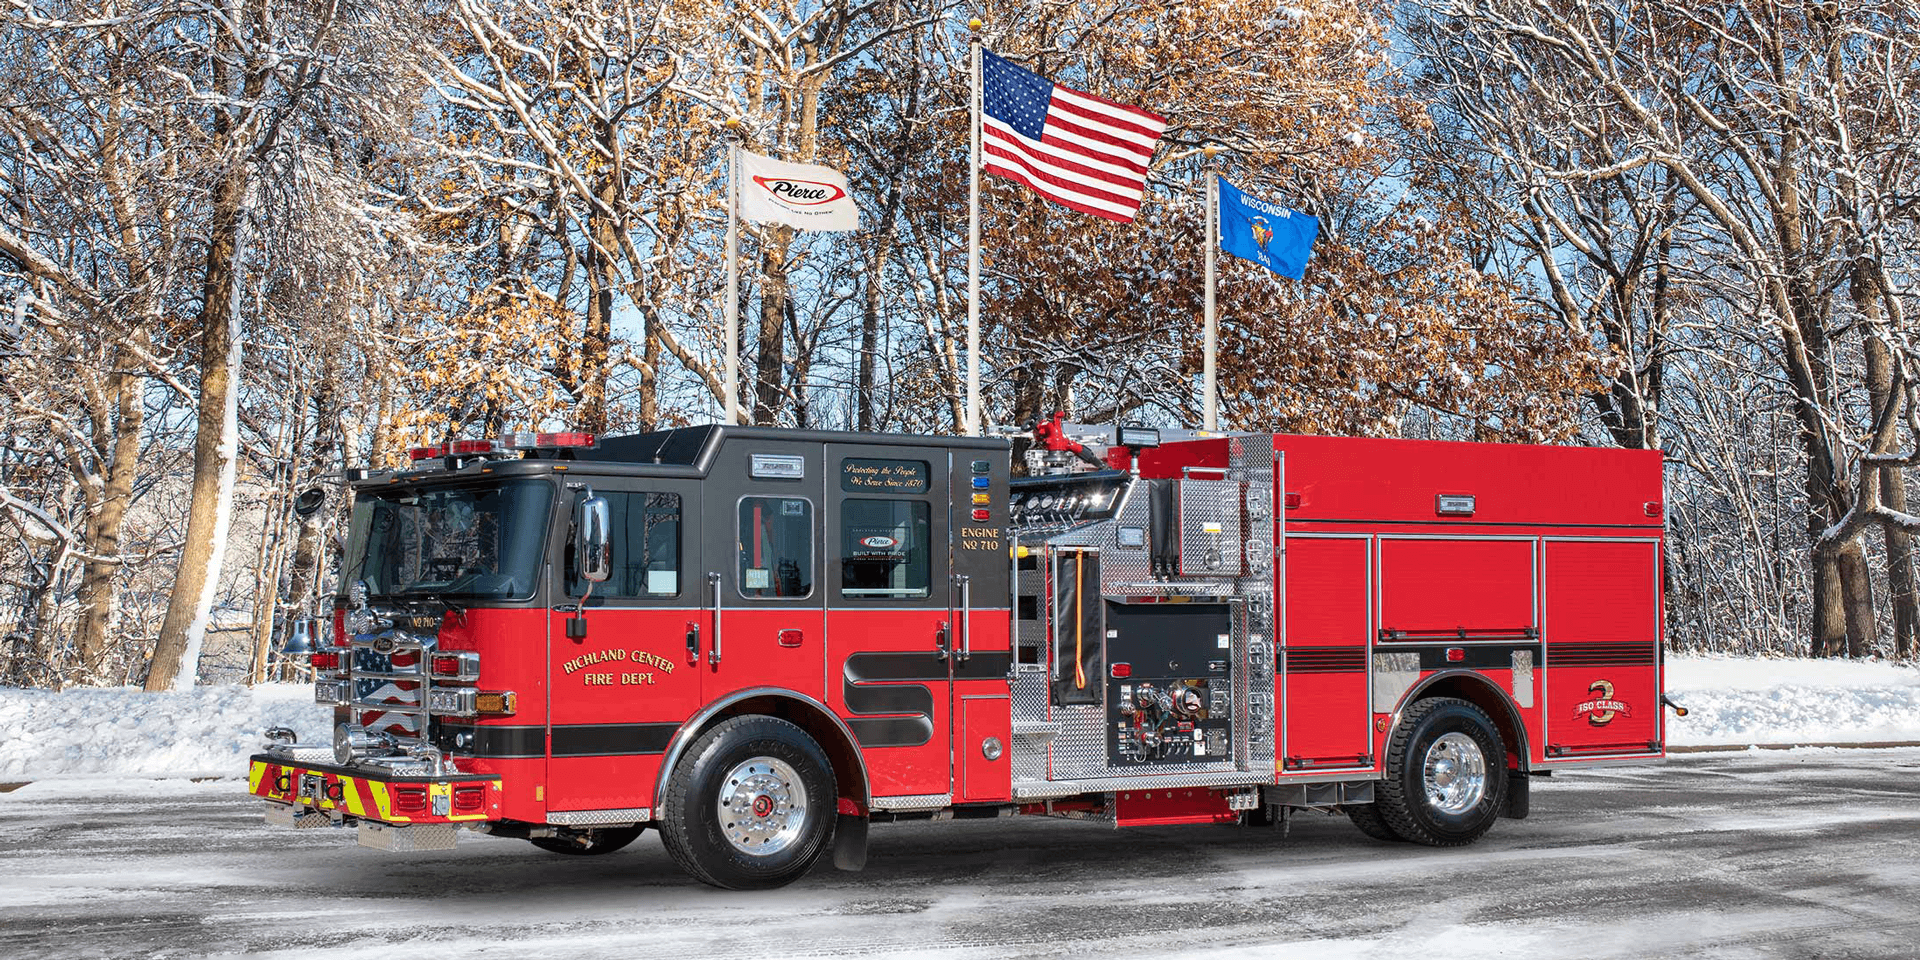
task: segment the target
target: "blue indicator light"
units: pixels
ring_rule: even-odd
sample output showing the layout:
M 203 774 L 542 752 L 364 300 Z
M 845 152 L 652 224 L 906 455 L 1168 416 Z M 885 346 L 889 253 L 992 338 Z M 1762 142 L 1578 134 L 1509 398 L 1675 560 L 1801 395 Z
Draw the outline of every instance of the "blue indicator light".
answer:
M 991 477 L 972 477 L 972 486 L 977 489 L 986 489 L 990 487 L 991 481 Z

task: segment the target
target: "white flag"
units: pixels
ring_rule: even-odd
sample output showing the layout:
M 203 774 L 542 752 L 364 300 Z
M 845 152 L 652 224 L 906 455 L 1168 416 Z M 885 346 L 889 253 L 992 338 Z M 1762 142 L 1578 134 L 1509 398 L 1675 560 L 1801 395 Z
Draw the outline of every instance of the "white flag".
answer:
M 750 221 L 781 224 L 804 230 L 851 231 L 858 228 L 858 211 L 843 174 L 828 167 L 779 161 L 742 150 L 739 154 L 741 173 L 739 188 L 740 215 Z

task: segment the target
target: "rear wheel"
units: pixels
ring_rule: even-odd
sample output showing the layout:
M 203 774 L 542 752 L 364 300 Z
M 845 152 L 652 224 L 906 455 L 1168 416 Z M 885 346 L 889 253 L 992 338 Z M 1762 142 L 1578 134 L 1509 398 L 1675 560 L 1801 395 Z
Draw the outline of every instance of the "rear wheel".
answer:
M 786 885 L 808 871 L 828 845 L 833 825 L 836 795 L 831 763 L 816 742 L 797 726 L 780 719 L 752 715 L 725 721 L 696 740 L 670 776 L 658 825 L 664 845 L 677 864 L 702 882 L 729 889 L 762 889 Z
M 1396 833 L 1386 821 L 1376 804 L 1359 804 L 1343 807 L 1346 813 L 1357 828 L 1368 837 L 1385 842 L 1403 842 L 1405 838 Z
M 644 829 L 644 825 L 633 825 L 622 827 L 609 827 L 571 831 L 558 836 L 529 838 L 531 843 L 538 848 L 559 854 L 589 856 L 611 853 L 624 848 L 640 836 Z
M 1461 846 L 1475 841 L 1491 827 L 1506 799 L 1505 748 L 1498 732 L 1484 712 L 1466 701 L 1450 698 L 1434 698 L 1417 702 L 1406 710 L 1388 748 L 1385 779 L 1378 787 L 1375 808 L 1382 824 L 1402 839 L 1431 846 Z

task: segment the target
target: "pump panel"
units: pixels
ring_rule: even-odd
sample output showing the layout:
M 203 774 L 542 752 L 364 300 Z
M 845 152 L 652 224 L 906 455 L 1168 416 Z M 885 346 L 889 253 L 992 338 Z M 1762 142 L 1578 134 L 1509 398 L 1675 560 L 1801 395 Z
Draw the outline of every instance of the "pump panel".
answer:
M 1115 767 L 1155 764 L 1213 763 L 1232 758 L 1233 656 L 1231 608 L 1225 603 L 1135 604 L 1105 602 L 1108 663 L 1107 700 L 1112 731 L 1108 746 L 1109 762 Z

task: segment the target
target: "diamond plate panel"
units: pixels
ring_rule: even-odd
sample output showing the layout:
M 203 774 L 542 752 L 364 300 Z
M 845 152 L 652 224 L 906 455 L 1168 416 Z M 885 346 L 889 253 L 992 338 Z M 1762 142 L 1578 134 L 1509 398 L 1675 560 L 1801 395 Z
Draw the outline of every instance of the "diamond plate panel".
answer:
M 357 838 L 360 845 L 395 852 L 409 852 L 453 849 L 455 845 L 455 826 L 448 824 L 419 824 L 404 826 L 394 826 L 363 820 L 358 823 Z
M 1419 654 L 1409 652 L 1391 652 L 1387 653 L 1374 653 L 1372 661 L 1372 698 L 1371 709 L 1376 713 L 1386 713 L 1395 710 L 1402 697 L 1417 683 L 1421 674 Z
M 1524 709 L 1534 707 L 1534 660 L 1532 651 L 1524 651 L 1516 650 L 1511 653 L 1511 688 L 1516 704 Z
M 952 805 L 952 794 L 931 794 L 929 795 L 907 795 L 873 798 L 870 805 L 873 809 L 898 811 L 907 810 L 935 810 L 944 808 Z
M 581 811 L 550 811 L 546 817 L 546 823 L 554 825 L 584 826 L 646 822 L 651 820 L 651 808 L 626 808 L 616 809 Z
M 1228 480 L 1178 480 L 1176 503 L 1178 515 L 1179 569 L 1183 576 L 1212 578 L 1237 576 L 1241 573 L 1245 551 L 1241 530 L 1242 506 L 1241 483 Z
M 1048 719 L 1049 679 L 1044 670 L 1021 669 L 1012 684 L 1012 719 L 1016 730 L 1022 723 L 1045 723 Z M 1014 736 L 1009 746 L 1012 779 L 1017 783 L 1024 781 L 1045 781 L 1047 774 L 1047 761 L 1051 738 L 1044 740 L 1027 737 Z

